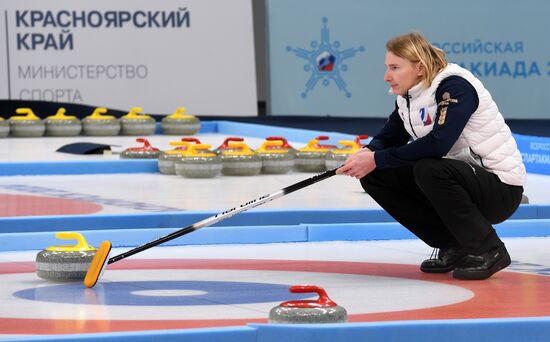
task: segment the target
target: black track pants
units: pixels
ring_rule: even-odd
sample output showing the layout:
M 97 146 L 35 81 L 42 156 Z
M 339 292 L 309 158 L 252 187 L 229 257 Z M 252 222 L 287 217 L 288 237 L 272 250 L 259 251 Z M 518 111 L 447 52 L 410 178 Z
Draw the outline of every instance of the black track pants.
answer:
M 521 202 L 523 187 L 509 185 L 501 182 L 497 176 L 478 166 L 473 166 L 461 161 L 449 159 L 425 159 L 419 161 L 413 166 L 385 169 L 378 169 L 361 179 L 361 184 L 367 193 L 396 220 L 429 245 L 438 248 L 463 248 L 466 253 L 480 254 L 503 244 L 491 224 L 503 222 L 512 215 Z

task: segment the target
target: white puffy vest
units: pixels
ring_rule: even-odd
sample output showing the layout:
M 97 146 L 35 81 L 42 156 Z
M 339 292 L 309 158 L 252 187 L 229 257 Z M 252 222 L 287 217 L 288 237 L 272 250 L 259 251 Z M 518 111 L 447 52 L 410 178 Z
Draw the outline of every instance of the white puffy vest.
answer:
M 464 161 L 470 163 L 475 163 L 496 174 L 503 183 L 519 186 L 524 185 L 526 178 L 526 170 L 516 143 L 497 106 L 490 94 L 473 74 L 467 70 L 455 64 L 450 64 L 436 76 L 429 88 L 424 89 L 420 83 L 409 90 L 409 106 L 407 106 L 407 99 L 401 95 L 397 97 L 398 110 L 406 129 L 411 136 L 415 140 L 428 134 L 433 128 L 437 106 L 435 97 L 437 88 L 443 79 L 455 75 L 465 79 L 476 89 L 479 100 L 478 108 L 471 116 L 462 133 L 445 157 Z M 449 94 L 452 99 L 453 94 Z

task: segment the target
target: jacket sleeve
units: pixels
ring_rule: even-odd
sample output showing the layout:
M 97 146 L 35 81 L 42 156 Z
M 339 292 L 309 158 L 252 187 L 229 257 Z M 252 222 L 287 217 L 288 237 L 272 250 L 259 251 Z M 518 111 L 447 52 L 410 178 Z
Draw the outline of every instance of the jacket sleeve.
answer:
M 409 141 L 411 137 L 405 129 L 403 124 L 403 120 L 400 118 L 396 104 L 393 112 L 389 116 L 387 121 L 384 126 L 381 130 L 370 142 L 366 147 L 372 151 L 376 151 L 381 150 L 392 147 L 396 147 L 404 145 Z
M 396 167 L 414 164 L 418 160 L 426 158 L 440 158 L 446 155 L 458 139 L 468 121 L 477 108 L 479 103 L 479 99 L 476 90 L 470 83 L 460 76 L 450 76 L 442 81 L 438 87 L 435 94 L 438 105 L 434 125 L 431 131 L 426 135 L 405 145 L 397 147 L 390 147 L 375 151 L 375 159 L 377 168 L 387 168 Z M 449 95 L 450 100 L 446 102 L 444 101 L 443 94 Z

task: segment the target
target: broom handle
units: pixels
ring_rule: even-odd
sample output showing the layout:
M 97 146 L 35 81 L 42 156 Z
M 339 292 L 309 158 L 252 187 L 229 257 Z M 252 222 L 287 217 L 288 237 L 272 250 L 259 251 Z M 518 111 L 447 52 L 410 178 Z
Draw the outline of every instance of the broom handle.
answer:
M 185 235 L 200 229 L 217 223 L 247 210 L 261 205 L 265 203 L 286 195 L 335 175 L 338 168 L 334 168 L 286 187 L 274 193 L 268 194 L 240 205 L 207 218 L 181 229 L 137 247 L 109 259 L 107 264 L 111 264 L 148 249 L 181 236 Z

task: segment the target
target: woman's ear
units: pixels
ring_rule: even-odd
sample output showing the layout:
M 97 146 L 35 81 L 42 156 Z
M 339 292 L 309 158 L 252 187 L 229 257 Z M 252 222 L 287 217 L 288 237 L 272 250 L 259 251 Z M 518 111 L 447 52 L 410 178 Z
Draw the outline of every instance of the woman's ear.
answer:
M 416 65 L 417 76 L 421 77 L 422 76 L 424 75 L 424 67 L 422 63 L 420 62 L 419 61 Z

